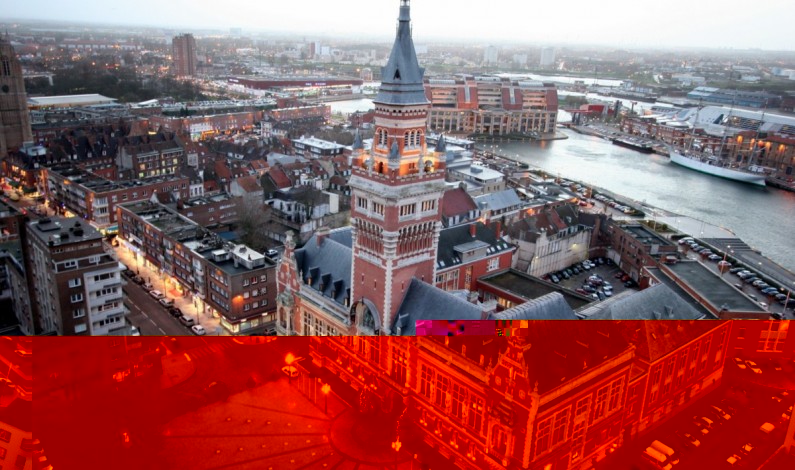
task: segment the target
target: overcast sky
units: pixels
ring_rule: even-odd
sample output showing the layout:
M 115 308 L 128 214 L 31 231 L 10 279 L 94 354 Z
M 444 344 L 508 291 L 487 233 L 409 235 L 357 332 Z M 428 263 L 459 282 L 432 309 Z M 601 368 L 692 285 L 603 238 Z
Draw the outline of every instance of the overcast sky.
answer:
M 795 0 L 757 0 L 752 2 L 737 0 L 565 0 L 561 2 L 531 0 L 411 0 L 415 42 L 422 43 L 446 38 L 470 40 L 483 43 L 503 41 L 542 44 L 609 44 L 623 47 L 674 46 L 725 48 L 758 48 L 770 50 L 795 50 L 795 35 L 791 32 L 795 14 Z M 387 37 L 393 35 L 400 0 L 142 0 L 128 1 L 88 0 L 10 0 L 3 11 L 3 18 L 60 20 L 112 24 L 124 24 L 189 29 L 215 28 L 221 30 L 238 27 L 247 32 L 262 31 L 280 33 L 291 31 L 308 37 L 343 35 L 356 38 L 371 36 Z

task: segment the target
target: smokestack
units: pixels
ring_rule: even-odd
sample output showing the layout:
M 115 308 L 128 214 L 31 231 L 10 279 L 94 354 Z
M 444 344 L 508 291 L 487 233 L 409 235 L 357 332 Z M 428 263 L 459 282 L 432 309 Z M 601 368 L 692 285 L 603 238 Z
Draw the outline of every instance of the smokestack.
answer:
M 476 222 L 471 224 L 470 225 L 470 234 L 472 238 L 475 238 L 476 236 Z
M 500 220 L 495 223 L 495 228 L 496 236 L 499 240 L 502 236 L 502 228 Z
M 322 246 L 323 242 L 328 235 L 330 230 L 327 226 L 319 227 L 316 231 L 316 241 L 318 246 Z

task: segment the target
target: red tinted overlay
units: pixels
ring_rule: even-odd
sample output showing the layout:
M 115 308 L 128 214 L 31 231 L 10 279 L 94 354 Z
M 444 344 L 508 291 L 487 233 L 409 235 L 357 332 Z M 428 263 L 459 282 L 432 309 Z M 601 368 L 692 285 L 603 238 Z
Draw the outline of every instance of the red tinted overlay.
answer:
M 787 322 L 656 321 L 636 322 L 541 321 L 506 324 L 435 322 L 418 328 L 425 337 L 188 337 L 36 338 L 20 346 L 14 338 L 0 342 L 0 353 L 8 370 L 0 395 L 0 452 L 3 468 L 106 469 L 528 469 L 613 469 L 794 468 L 792 406 L 795 400 L 795 339 Z M 13 414 L 21 409 L 30 413 L 26 422 Z M 13 467 L 20 458 L 36 466 Z

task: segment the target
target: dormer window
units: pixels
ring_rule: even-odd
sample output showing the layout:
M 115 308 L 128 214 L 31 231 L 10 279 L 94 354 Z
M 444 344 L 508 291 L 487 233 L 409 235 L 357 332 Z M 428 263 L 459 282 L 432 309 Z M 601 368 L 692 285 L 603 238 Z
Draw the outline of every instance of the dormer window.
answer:
M 396 68 L 394 76 L 394 80 L 400 80 L 401 78 L 401 76 L 398 68 L 397 70 Z

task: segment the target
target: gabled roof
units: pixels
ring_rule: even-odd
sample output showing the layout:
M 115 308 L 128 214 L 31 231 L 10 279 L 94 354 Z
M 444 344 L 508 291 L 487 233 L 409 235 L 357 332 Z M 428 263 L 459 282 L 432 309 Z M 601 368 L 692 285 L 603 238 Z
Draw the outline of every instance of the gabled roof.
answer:
M 258 177 L 249 175 L 238 178 L 235 180 L 239 187 L 245 192 L 250 194 L 253 193 L 262 192 L 263 189 L 260 185 Z
M 486 248 L 483 257 L 512 250 L 514 247 L 498 237 L 494 230 L 480 222 L 446 228 L 441 230 L 437 250 L 437 269 L 443 269 L 462 264 L 461 251 L 482 248 Z M 473 224 L 475 228 L 475 237 L 470 232 Z
M 470 195 L 462 188 L 458 187 L 444 192 L 442 200 L 442 217 L 451 218 L 458 215 L 465 215 L 472 211 L 477 210 L 477 205 Z
M 382 76 L 380 89 L 374 101 L 376 103 L 400 105 L 417 104 L 428 104 L 424 89 L 423 80 L 424 69 L 419 66 L 411 34 L 410 8 L 407 2 L 401 2 L 398 28 L 395 40 L 387 64 L 382 69 Z
M 483 210 L 497 211 L 515 207 L 521 207 L 522 202 L 518 195 L 514 189 L 507 189 L 505 190 L 476 197 L 474 202 Z
M 292 187 L 292 182 L 284 170 L 281 166 L 272 167 L 268 172 L 267 175 L 273 182 L 275 186 L 279 189 L 283 189 L 287 188 Z
M 318 244 L 317 233 L 301 248 L 295 250 L 296 265 L 305 287 L 309 287 L 321 293 L 326 297 L 330 298 L 338 304 L 343 306 L 350 292 L 352 257 L 352 251 L 350 243 L 350 226 L 341 229 L 333 230 Z M 306 283 L 311 279 L 311 284 Z
M 416 321 L 421 320 L 482 320 L 482 312 L 479 307 L 450 293 L 417 279 L 412 278 L 396 315 L 393 325 L 400 328 L 400 336 L 412 336 L 416 334 Z
M 705 316 L 693 307 L 664 284 L 658 284 L 610 304 L 600 311 L 587 317 L 588 319 L 609 320 L 693 320 L 702 318 Z
M 577 320 L 578 318 L 561 293 L 553 292 L 492 315 L 495 320 Z

